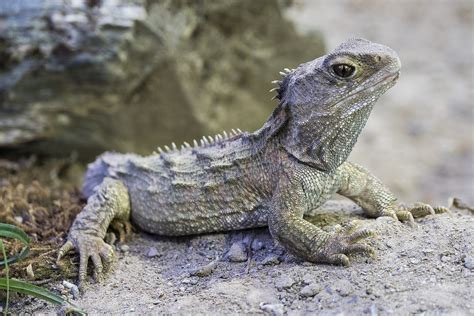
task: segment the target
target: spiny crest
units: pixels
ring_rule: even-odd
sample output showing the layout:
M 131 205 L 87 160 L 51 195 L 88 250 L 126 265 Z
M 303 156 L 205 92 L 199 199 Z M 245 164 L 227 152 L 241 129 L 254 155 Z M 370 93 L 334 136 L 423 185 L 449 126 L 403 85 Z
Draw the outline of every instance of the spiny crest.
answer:
M 157 150 L 152 153 L 156 155 L 160 155 L 164 153 L 174 153 L 193 148 L 203 148 L 214 144 L 219 143 L 228 139 L 239 135 L 243 133 L 240 129 L 233 129 L 229 132 L 223 131 L 222 134 L 218 134 L 213 137 L 209 136 L 203 136 L 199 143 L 195 138 L 192 145 L 184 141 L 179 150 L 174 141 L 171 145 L 171 149 L 168 145 L 162 146 L 165 148 L 158 147 Z
M 278 86 L 271 89 L 270 92 L 276 91 L 277 93 L 272 99 L 272 100 L 277 99 L 281 100 L 286 86 L 286 82 L 288 74 L 289 74 L 296 70 L 297 69 L 294 69 L 284 68 L 284 71 L 280 71 L 279 73 L 283 78 L 280 80 L 275 80 L 270 83 L 275 84 Z

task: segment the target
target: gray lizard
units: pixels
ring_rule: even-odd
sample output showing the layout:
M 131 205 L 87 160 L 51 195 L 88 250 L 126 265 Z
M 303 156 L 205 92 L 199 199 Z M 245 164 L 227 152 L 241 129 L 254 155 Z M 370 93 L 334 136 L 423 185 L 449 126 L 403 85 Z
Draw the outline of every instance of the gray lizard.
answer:
M 173 142 L 172 148 L 146 157 L 133 154 L 105 153 L 89 166 L 84 182 L 83 193 L 88 199 L 87 204 L 72 225 L 67 241 L 59 251 L 58 261 L 70 250 L 75 249 L 80 253 L 79 282 L 85 280 L 89 258 L 93 261 L 95 278 L 101 279 L 104 266 L 110 263 L 114 255 L 113 248 L 103 240 L 113 219 L 131 220 L 144 231 L 161 235 L 176 236 L 268 226 L 272 236 L 290 252 L 310 262 L 348 265 L 350 254 L 374 254 L 374 249 L 363 241 L 373 235 L 371 231 L 351 225 L 335 233 L 329 233 L 303 219 L 305 212 L 319 207 L 335 193 L 345 196 L 361 206 L 369 217 L 390 216 L 398 220 L 413 222 L 413 218 L 448 211 L 443 207 L 432 207 L 428 204 L 418 203 L 411 207 L 403 206 L 385 186 L 367 170 L 356 164 L 346 161 L 377 99 L 398 80 L 401 64 L 397 55 L 391 48 L 362 39 L 350 39 L 339 46 L 331 53 L 281 73 L 283 77 L 276 88 L 279 104 L 261 129 L 253 133 L 237 131 L 203 139 L 192 146 L 186 143 L 179 150 Z

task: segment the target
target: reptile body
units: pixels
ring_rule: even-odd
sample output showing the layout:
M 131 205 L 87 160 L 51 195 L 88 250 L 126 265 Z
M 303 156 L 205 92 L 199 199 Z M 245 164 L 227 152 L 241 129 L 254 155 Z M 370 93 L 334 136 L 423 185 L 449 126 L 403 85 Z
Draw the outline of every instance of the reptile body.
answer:
M 336 193 L 346 196 L 361 206 L 369 217 L 390 216 L 398 220 L 413 221 L 413 217 L 444 212 L 448 209 L 419 203 L 411 207 L 402 206 L 385 186 L 365 169 L 346 160 L 368 118 L 377 99 L 397 81 L 401 65 L 398 56 L 391 48 L 362 39 L 352 39 L 343 43 L 330 54 L 301 65 L 294 70 L 286 69 L 276 90 L 279 104 L 261 129 L 253 133 L 237 132 L 205 138 L 192 146 L 185 143 L 181 149 L 174 147 L 146 157 L 133 154 L 105 153 L 89 166 L 85 177 L 83 191 L 89 202 L 73 223 L 67 242 L 60 250 L 58 260 L 70 250 L 75 249 L 80 253 L 80 282 L 85 279 L 89 259 L 93 261 L 96 277 L 101 278 L 104 263 L 110 263 L 113 256 L 112 247 L 104 242 L 106 231 L 113 219 L 130 220 L 146 232 L 162 235 L 186 235 L 268 226 L 272 235 L 290 252 L 312 262 L 349 265 L 349 256 L 354 253 L 373 254 L 374 250 L 363 241 L 374 234 L 370 231 L 349 225 L 346 229 L 330 234 L 303 219 L 304 213 L 318 207 Z

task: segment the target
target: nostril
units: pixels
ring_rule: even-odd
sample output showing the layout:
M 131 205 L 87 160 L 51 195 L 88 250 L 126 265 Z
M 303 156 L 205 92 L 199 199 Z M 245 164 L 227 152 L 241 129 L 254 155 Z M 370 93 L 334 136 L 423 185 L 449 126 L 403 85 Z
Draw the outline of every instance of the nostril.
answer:
M 375 60 L 376 62 L 380 62 L 382 58 L 381 57 L 380 55 L 376 55 L 375 58 Z

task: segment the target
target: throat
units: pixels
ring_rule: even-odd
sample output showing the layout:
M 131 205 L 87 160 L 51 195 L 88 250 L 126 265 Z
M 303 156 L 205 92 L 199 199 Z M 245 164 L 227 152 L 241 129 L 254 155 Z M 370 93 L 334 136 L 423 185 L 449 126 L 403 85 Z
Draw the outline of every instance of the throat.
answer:
M 284 144 L 285 149 L 296 158 L 302 162 L 320 170 L 329 172 L 334 170 L 346 161 L 356 142 L 360 133 L 365 125 L 372 109 L 372 105 L 368 105 L 344 117 L 340 115 L 332 115 L 317 117 L 299 123 L 297 127 L 288 130 L 290 133 L 285 137 Z

